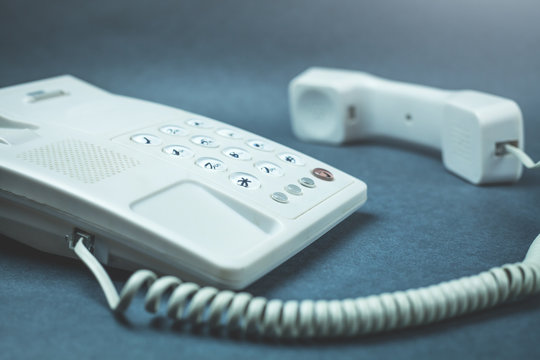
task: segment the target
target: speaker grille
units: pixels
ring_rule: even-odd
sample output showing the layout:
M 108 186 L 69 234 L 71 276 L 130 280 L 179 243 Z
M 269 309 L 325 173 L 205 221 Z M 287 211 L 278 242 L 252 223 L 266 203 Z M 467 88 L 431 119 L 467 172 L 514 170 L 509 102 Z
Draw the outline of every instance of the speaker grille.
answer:
M 97 145 L 83 141 L 74 139 L 68 139 L 33 149 L 22 153 L 16 157 L 70 177 L 85 183 L 95 183 L 124 171 L 135 166 L 139 165 L 139 161 L 125 155 Z

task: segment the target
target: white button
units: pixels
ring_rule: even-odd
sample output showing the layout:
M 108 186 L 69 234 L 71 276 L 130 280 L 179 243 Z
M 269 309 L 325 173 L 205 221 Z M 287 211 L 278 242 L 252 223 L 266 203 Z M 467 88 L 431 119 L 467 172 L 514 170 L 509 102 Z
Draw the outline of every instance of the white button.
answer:
M 294 154 L 290 153 L 280 153 L 278 156 L 281 160 L 290 164 L 297 166 L 301 166 L 305 165 L 305 162 L 298 156 Z
M 293 195 L 298 195 L 296 196 L 302 195 L 302 190 L 299 186 L 292 184 L 290 184 L 286 186 L 285 189 L 287 192 Z
M 217 147 L 220 145 L 212 138 L 207 136 L 199 135 L 191 138 L 190 140 L 194 143 L 201 146 L 213 148 Z
M 207 128 L 212 128 L 212 124 L 204 120 L 200 119 L 189 119 L 185 122 L 190 126 L 200 128 L 204 128 L 209 129 Z
M 234 159 L 242 160 L 247 161 L 247 160 L 251 160 L 251 156 L 250 153 L 243 149 L 235 147 L 230 147 L 223 150 L 222 153 L 227 156 Z
M 145 145 L 158 145 L 162 143 L 162 140 L 158 137 L 154 135 L 148 134 L 136 134 L 131 137 L 131 140 L 137 143 Z
M 251 148 L 257 149 L 263 151 L 269 152 L 274 150 L 274 147 L 269 143 L 265 141 L 261 140 L 250 140 L 248 141 L 247 142 L 248 146 L 253 147 Z
M 313 188 L 317 186 L 316 185 L 313 179 L 307 177 L 303 177 L 299 179 L 298 182 L 302 185 L 309 188 Z
M 221 128 L 223 129 L 219 129 L 216 133 L 221 136 L 228 138 L 235 139 L 241 139 L 242 137 L 241 133 L 238 132 L 234 130 L 225 128 Z
M 160 131 L 166 134 L 176 136 L 183 136 L 187 134 L 189 132 L 186 130 L 178 126 L 172 125 L 167 125 L 160 128 Z
M 210 171 L 224 171 L 228 168 L 227 167 L 224 162 L 218 159 L 206 157 L 202 158 L 199 158 L 196 162 L 196 164 L 202 168 L 203 168 Z
M 282 168 L 275 164 L 271 162 L 265 161 L 260 161 L 256 163 L 255 162 L 255 167 L 264 174 L 267 175 L 275 177 L 279 177 L 284 175 Z
M 179 145 L 171 145 L 163 148 L 163 152 L 170 155 L 175 156 L 182 158 L 188 158 L 193 156 L 194 152 L 190 149 L 187 147 Z
M 276 201 L 280 203 L 286 203 L 288 202 L 288 198 L 287 195 L 281 192 L 275 192 L 271 194 L 271 198 Z
M 230 175 L 230 179 L 232 183 L 240 187 L 247 189 L 256 189 L 260 187 L 260 183 L 258 179 L 254 176 L 250 174 L 246 173 L 238 172 Z

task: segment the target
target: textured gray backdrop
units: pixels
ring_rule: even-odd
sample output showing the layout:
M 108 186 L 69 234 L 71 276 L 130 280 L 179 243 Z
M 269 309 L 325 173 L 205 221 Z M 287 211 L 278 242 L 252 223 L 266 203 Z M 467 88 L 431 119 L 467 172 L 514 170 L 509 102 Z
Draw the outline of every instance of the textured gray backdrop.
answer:
M 421 286 L 476 273 L 501 264 L 520 260 L 534 237 L 540 232 L 540 172 L 527 171 L 516 185 L 475 187 L 445 172 L 439 154 L 394 144 L 368 143 L 332 148 L 299 142 L 290 131 L 286 87 L 291 78 L 311 65 L 358 69 L 393 79 L 452 89 L 477 89 L 514 99 L 521 107 L 525 119 L 527 151 L 540 159 L 540 5 L 536 0 L 498 1 L 489 0 L 423 1 L 160 1 L 2 0 L 0 4 L 0 87 L 66 73 L 72 74 L 111 91 L 187 109 L 239 126 L 305 152 L 366 181 L 370 190 L 367 204 L 324 237 L 249 288 L 254 294 L 285 299 L 351 297 Z M 99 285 L 79 262 L 44 254 L 3 237 L 0 241 L 0 359 L 48 358 L 142 358 L 146 359 L 201 358 L 313 358 L 540 358 L 540 296 L 437 325 L 359 339 L 299 344 L 245 341 L 195 334 L 174 326 L 164 318 L 153 319 L 143 312 L 140 299 L 128 314 L 129 321 L 114 318 L 107 309 Z M 115 270 L 114 277 L 120 286 L 129 274 Z

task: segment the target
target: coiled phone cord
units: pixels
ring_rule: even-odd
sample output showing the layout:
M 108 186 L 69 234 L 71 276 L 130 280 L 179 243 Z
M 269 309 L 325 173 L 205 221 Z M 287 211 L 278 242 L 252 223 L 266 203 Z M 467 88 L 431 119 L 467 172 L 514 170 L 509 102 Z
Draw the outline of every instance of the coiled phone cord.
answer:
M 95 275 L 104 292 L 110 307 L 117 314 L 127 309 L 136 293 L 144 286 L 148 286 L 145 301 L 145 309 L 152 313 L 157 312 L 161 300 L 166 292 L 171 292 L 167 306 L 167 315 L 173 319 L 212 329 L 224 328 L 228 331 L 237 331 L 260 336 L 294 338 L 355 336 L 426 324 L 492 307 L 508 300 L 540 292 L 540 234 L 530 246 L 524 261 L 495 268 L 480 274 L 421 288 L 352 299 L 336 300 L 270 300 L 243 292 L 236 292 L 201 286 L 172 276 L 159 277 L 149 270 L 139 270 L 130 277 L 119 295 L 107 273 L 85 245 L 81 236 L 73 250 Z

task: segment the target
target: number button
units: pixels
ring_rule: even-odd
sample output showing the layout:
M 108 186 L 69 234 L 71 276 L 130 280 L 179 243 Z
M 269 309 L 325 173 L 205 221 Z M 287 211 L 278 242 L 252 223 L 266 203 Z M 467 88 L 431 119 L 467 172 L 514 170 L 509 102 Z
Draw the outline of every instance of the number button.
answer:
M 287 163 L 297 166 L 301 166 L 305 165 L 305 163 L 302 159 L 302 158 L 294 154 L 290 153 L 280 153 L 278 156 L 281 160 Z
M 148 134 L 136 134 L 131 137 L 131 140 L 137 143 L 145 145 L 158 145 L 162 143 L 162 140 L 158 137 L 154 135 Z
M 263 151 L 270 152 L 274 150 L 274 147 L 269 143 L 265 141 L 261 140 L 251 140 L 247 142 L 247 145 L 255 149 Z
M 202 128 L 209 129 L 207 128 L 212 128 L 212 124 L 209 123 L 209 122 L 199 119 L 188 119 L 187 121 L 186 119 L 186 124 L 193 127 Z
M 187 134 L 189 132 L 183 128 L 177 126 L 171 125 L 167 125 L 160 128 L 160 131 L 166 134 L 176 136 L 183 136 Z
M 243 149 L 234 147 L 230 147 L 223 150 L 222 153 L 228 157 L 239 160 L 245 160 L 243 161 L 251 160 L 251 156 L 249 152 L 248 152 Z
M 258 179 L 254 176 L 250 174 L 246 173 L 238 172 L 230 175 L 230 181 L 237 186 L 243 188 L 252 190 L 260 187 L 260 183 Z
M 220 128 L 217 132 L 218 135 L 228 138 L 233 139 L 242 139 L 242 135 L 238 132 L 234 130 L 225 128 L 221 129 Z
M 282 168 L 275 164 L 271 162 L 265 161 L 260 161 L 256 163 L 255 162 L 255 167 L 264 174 L 270 176 L 275 177 L 279 177 L 284 175 Z
M 170 155 L 179 157 L 180 158 L 188 158 L 193 156 L 194 152 L 190 149 L 187 147 L 179 145 L 171 145 L 163 148 L 163 152 Z
M 218 159 L 206 157 L 203 158 L 199 158 L 196 162 L 197 165 L 202 168 L 210 171 L 217 172 L 224 171 L 228 168 L 225 164 L 225 163 Z
M 191 138 L 190 140 L 194 143 L 201 146 L 211 148 L 215 148 L 219 146 L 219 144 L 212 138 L 208 136 L 206 136 L 198 135 Z

